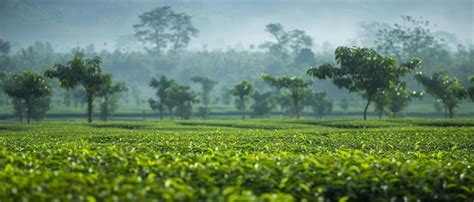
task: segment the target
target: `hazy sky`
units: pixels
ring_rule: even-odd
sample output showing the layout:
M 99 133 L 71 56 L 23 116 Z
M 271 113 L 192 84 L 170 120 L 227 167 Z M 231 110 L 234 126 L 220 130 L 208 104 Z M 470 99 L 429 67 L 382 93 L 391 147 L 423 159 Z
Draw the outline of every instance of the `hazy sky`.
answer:
M 284 25 L 288 29 L 300 29 L 305 31 L 314 38 L 316 44 L 321 44 L 325 41 L 338 45 L 344 45 L 356 39 L 360 22 L 380 21 L 392 24 L 401 20 L 400 15 L 409 15 L 415 17 L 421 16 L 437 25 L 432 29 L 447 31 L 456 34 L 462 43 L 471 43 L 474 37 L 473 16 L 474 5 L 472 0 L 318 0 L 311 1 L 285 0 L 245 0 L 241 1 L 233 0 L 213 0 L 205 1 L 191 0 L 187 1 L 171 0 L 167 1 L 157 0 L 16 0 L 0 0 L 0 37 L 9 40 L 18 47 L 30 44 L 35 41 L 50 41 L 57 49 L 67 50 L 74 46 L 83 46 L 90 43 L 94 43 L 97 49 L 115 49 L 119 38 L 125 39 L 134 35 L 132 25 L 138 22 L 138 15 L 159 6 L 171 5 L 174 10 L 187 13 L 193 17 L 193 22 L 200 31 L 199 37 L 193 40 L 190 45 L 190 49 L 199 49 L 206 45 L 208 49 L 245 48 L 252 44 L 258 45 L 267 40 L 271 40 L 269 35 L 264 32 L 264 26 L 269 23 L 278 22 Z M 131 47 L 136 44 L 123 44 Z

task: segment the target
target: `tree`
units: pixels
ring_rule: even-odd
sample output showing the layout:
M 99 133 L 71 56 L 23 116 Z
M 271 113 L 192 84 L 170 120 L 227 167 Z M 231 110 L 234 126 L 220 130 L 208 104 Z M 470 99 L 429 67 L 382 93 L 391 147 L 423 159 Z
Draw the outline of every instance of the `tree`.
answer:
M 191 78 L 191 81 L 197 83 L 201 84 L 202 91 L 201 94 L 201 99 L 203 106 L 206 109 L 202 109 L 201 111 L 205 111 L 207 113 L 202 113 L 204 119 L 207 117 L 205 116 L 209 111 L 208 104 L 209 106 L 210 100 L 210 94 L 213 88 L 217 83 L 217 82 L 208 78 L 200 76 L 195 76 Z
M 200 113 L 199 114 L 203 117 L 201 118 L 206 119 L 206 117 L 209 112 L 209 108 L 208 106 L 210 102 L 211 98 L 210 99 L 210 94 L 212 90 L 217 83 L 218 82 L 205 77 L 199 76 L 195 76 L 191 78 L 191 80 L 192 82 L 201 84 L 201 88 L 202 90 L 201 95 L 201 99 L 202 103 L 204 106 L 198 109 Z
M 87 107 L 88 123 L 92 122 L 93 104 L 94 99 L 98 94 L 103 86 L 110 85 L 112 76 L 109 74 L 103 74 L 100 66 L 101 64 L 101 57 L 95 57 L 92 59 L 84 59 L 80 57 L 74 57 L 65 65 L 61 64 L 57 64 L 51 69 L 46 70 L 45 75 L 50 78 L 58 78 L 60 82 L 60 86 L 67 89 L 74 89 L 78 86 L 82 86 L 86 93 L 87 103 Z
M 271 34 L 276 41 L 276 43 L 272 42 L 266 42 L 260 46 L 263 48 L 268 49 L 269 53 L 275 56 L 283 58 L 285 60 L 289 55 L 291 53 L 295 55 L 299 53 L 302 49 L 306 49 L 310 48 L 313 44 L 313 39 L 309 36 L 303 31 L 297 29 L 287 32 L 284 28 L 280 23 L 271 23 L 266 25 L 265 31 Z
M 447 71 L 439 71 L 441 72 L 436 72 L 431 76 L 424 75 L 422 72 L 418 72 L 415 76 L 415 80 L 424 86 L 425 91 L 429 94 L 439 100 L 444 104 L 445 118 L 453 118 L 454 114 L 454 108 L 458 107 L 458 106 L 462 99 L 466 97 L 467 93 L 465 89 L 457 78 L 449 78 Z
M 191 37 L 197 36 L 199 30 L 194 27 L 191 21 L 191 16 L 187 15 L 184 13 L 175 13 L 170 6 L 166 6 L 162 7 L 159 7 L 139 15 L 140 23 L 133 25 L 136 31 L 135 36 L 139 40 L 152 46 L 151 50 L 159 55 L 163 49 L 167 48 L 169 44 L 172 51 L 175 52 L 185 47 L 189 44 Z
M 389 88 L 391 83 L 400 83 L 400 77 L 407 74 L 417 67 L 421 62 L 421 60 L 414 58 L 407 63 L 402 64 L 400 67 L 396 67 L 394 59 L 380 55 L 372 49 L 359 47 L 355 47 L 351 48 L 347 47 L 338 47 L 335 52 L 335 58 L 340 67 L 336 67 L 332 64 L 328 63 L 324 64 L 317 68 L 312 68 L 307 71 L 308 75 L 321 79 L 331 79 L 334 84 L 340 88 L 346 88 L 350 92 L 357 92 L 361 93 L 363 98 L 367 100 L 367 103 L 364 109 L 364 120 L 366 120 L 368 107 L 375 98 L 377 94 Z
M 232 95 L 236 96 L 238 98 L 236 104 L 237 109 L 240 109 L 242 114 L 242 119 L 246 120 L 245 119 L 246 107 L 246 100 L 247 102 L 249 96 L 254 90 L 253 84 L 249 81 L 247 80 L 243 80 L 243 81 L 234 86 L 234 88 L 230 91 Z
M 104 85 L 103 85 L 98 94 L 99 97 L 103 98 L 103 100 L 101 104 L 101 114 L 103 118 L 104 121 L 107 121 L 109 114 L 115 111 L 117 107 L 117 99 L 116 95 L 117 95 L 128 90 L 128 89 L 125 84 L 125 83 L 120 82 L 113 85 L 109 83 Z
M 430 21 L 420 19 L 418 20 L 408 16 L 402 16 L 403 22 L 402 24 L 395 24 L 390 27 L 384 27 L 378 30 L 377 35 L 377 39 L 375 40 L 375 44 L 378 50 L 382 53 L 394 57 L 399 61 L 406 61 L 413 57 L 426 58 L 427 50 L 439 47 L 439 42 L 431 32 L 429 27 Z
M 285 76 L 280 78 L 271 76 L 272 75 L 264 74 L 261 77 L 265 83 L 266 83 L 270 86 L 275 88 L 279 90 L 281 89 L 285 89 L 287 90 L 292 101 L 292 102 L 296 115 L 297 118 L 300 118 L 299 110 L 300 108 L 300 101 L 304 99 L 304 89 L 312 83 L 308 81 L 305 81 L 301 78 L 293 76 L 294 77 Z
M 191 37 L 196 37 L 200 31 L 194 27 L 191 21 L 191 16 L 187 15 L 184 13 L 174 13 L 172 16 L 171 21 L 171 25 L 170 30 L 172 34 L 170 34 L 170 41 L 172 45 L 171 50 L 174 53 L 178 52 L 181 49 L 185 48 L 189 43 L 191 39 Z
M 316 115 L 320 118 L 325 115 L 328 114 L 332 111 L 333 106 L 333 102 L 327 99 L 326 98 L 326 92 L 313 92 L 312 91 L 305 93 L 306 95 L 304 101 L 303 99 L 303 104 L 311 108 L 315 115 Z
M 37 106 L 38 102 L 45 97 L 50 96 L 51 92 L 51 86 L 49 82 L 42 76 L 32 72 L 25 72 L 21 74 L 13 74 L 4 87 L 4 92 L 9 96 L 17 100 L 20 106 L 24 106 L 25 112 L 26 112 L 27 122 L 29 124 Z M 49 103 L 48 108 L 49 110 Z
M 150 107 L 154 110 L 155 110 L 159 111 L 161 121 L 163 118 L 163 113 L 165 109 L 166 106 L 170 112 L 170 115 L 172 115 L 175 104 L 171 101 L 168 99 L 169 95 L 168 89 L 177 84 L 174 80 L 167 79 L 167 77 L 165 76 L 161 76 L 159 80 L 152 78 L 152 79 L 149 84 L 150 86 L 151 87 L 156 89 L 156 95 L 158 96 L 158 100 L 149 99 Z
M 401 112 L 407 107 L 409 102 L 411 102 L 412 98 L 421 98 L 423 95 L 423 93 L 415 91 L 410 91 L 407 86 L 406 82 L 403 81 L 396 84 L 392 82 L 389 88 L 378 93 L 374 99 L 375 103 L 375 111 L 379 113 L 379 119 L 381 119 L 384 112 L 387 113 L 390 118 L 400 117 Z
M 272 92 L 269 92 L 261 93 L 257 90 L 252 94 L 253 104 L 251 107 L 253 113 L 252 114 L 253 117 L 258 117 L 262 118 L 268 116 L 275 106 L 275 101 L 273 95 L 272 97 Z
M 182 117 L 182 119 L 189 119 L 192 114 L 192 103 L 196 103 L 200 100 L 196 99 L 196 94 L 192 91 L 191 90 L 189 86 L 184 86 L 176 84 L 175 84 L 166 90 L 168 95 L 167 99 L 169 103 L 170 102 L 173 102 L 176 107 L 176 114 Z

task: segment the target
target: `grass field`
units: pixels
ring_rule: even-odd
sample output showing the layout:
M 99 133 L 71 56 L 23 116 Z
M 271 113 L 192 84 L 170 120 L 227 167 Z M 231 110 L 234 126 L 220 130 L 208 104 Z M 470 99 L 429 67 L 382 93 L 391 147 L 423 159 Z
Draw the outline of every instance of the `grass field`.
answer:
M 76 121 L 65 122 L 40 122 L 28 126 L 10 122 L 0 122 L 0 201 L 18 201 L 26 199 L 32 201 L 70 200 L 79 201 L 127 200 L 132 201 L 156 200 L 161 201 L 298 201 L 302 200 L 313 201 L 369 201 L 472 201 L 474 197 L 474 119 L 456 119 L 452 120 L 436 119 L 410 119 L 370 121 L 338 119 L 304 120 L 283 119 L 278 120 L 224 121 L 140 121 L 98 123 L 88 124 Z

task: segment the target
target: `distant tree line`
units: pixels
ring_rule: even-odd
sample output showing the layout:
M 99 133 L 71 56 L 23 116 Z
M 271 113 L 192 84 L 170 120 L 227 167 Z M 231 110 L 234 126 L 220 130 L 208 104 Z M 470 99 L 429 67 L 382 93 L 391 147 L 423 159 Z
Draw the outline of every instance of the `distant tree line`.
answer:
M 138 23 L 134 25 L 135 36 L 146 48 L 146 52 L 96 51 L 93 45 L 82 48 L 73 48 L 70 53 L 56 53 L 49 43 L 38 42 L 15 53 L 11 53 L 11 46 L 8 41 L 0 39 L 0 65 L 3 93 L 0 104 L 12 106 L 19 119 L 42 119 L 52 104 L 79 107 L 87 106 L 88 122 L 92 121 L 94 101 L 100 101 L 99 110 L 104 120 L 117 109 L 119 100 L 139 106 L 146 102 L 163 118 L 164 114 L 189 119 L 193 113 L 206 119 L 215 104 L 230 105 L 234 95 L 236 108 L 243 116 L 266 117 L 273 111 L 285 112 L 299 118 L 303 110 L 309 110 L 319 118 L 333 111 L 334 100 L 339 100 L 337 106 L 344 110 L 354 107 L 348 99 L 354 94 L 359 94 L 365 103 L 363 116 L 365 120 L 371 105 L 381 119 L 384 114 L 390 117 L 402 117 L 405 109 L 413 99 L 423 99 L 425 92 L 433 97 L 438 108 L 444 109 L 445 117 L 454 117 L 455 110 L 464 99 L 474 97 L 474 79 L 465 75 L 474 75 L 472 66 L 473 46 L 462 45 L 452 37 L 448 40 L 444 33 L 431 32 L 429 21 L 402 15 L 402 23 L 392 25 L 376 22 L 363 25 L 361 39 L 369 46 L 337 47 L 334 55 L 325 48 L 313 53 L 314 39 L 300 29 L 288 30 L 280 23 L 269 23 L 263 28 L 273 39 L 244 50 L 208 51 L 187 51 L 186 48 L 192 38 L 198 36 L 199 30 L 192 24 L 192 17 L 184 13 L 175 12 L 170 6 L 154 8 L 140 15 Z M 102 72 L 111 72 L 120 82 L 112 84 L 112 75 Z M 155 90 L 156 97 L 146 93 L 150 87 Z M 152 75 L 163 75 L 156 79 Z M 344 91 L 352 94 L 342 95 Z M 193 110 L 193 104 L 199 106 Z

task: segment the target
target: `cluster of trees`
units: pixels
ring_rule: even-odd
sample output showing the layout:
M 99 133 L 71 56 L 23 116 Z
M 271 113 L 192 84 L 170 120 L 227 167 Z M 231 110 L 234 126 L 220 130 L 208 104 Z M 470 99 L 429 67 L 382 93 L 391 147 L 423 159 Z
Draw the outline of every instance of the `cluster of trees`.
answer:
M 116 107 L 116 103 L 111 98 L 119 93 L 128 90 L 123 83 L 112 84 L 112 75 L 103 73 L 100 66 L 101 62 L 101 58 L 97 57 L 90 59 L 86 59 L 77 56 L 73 58 L 66 64 L 57 64 L 52 68 L 45 71 L 44 76 L 30 71 L 21 73 L 17 73 L 10 75 L 6 73 L 2 73 L 2 87 L 5 93 L 15 100 L 15 109 L 21 120 L 26 116 L 28 125 L 31 118 L 44 118 L 45 114 L 49 110 L 51 90 L 51 85 L 49 79 L 56 78 L 60 81 L 60 86 L 67 89 L 74 89 L 80 87 L 85 91 L 87 104 L 87 112 L 88 122 L 92 122 L 93 104 L 94 100 L 98 98 L 102 98 L 101 107 L 101 113 L 105 122 L 110 112 Z
M 473 95 L 473 80 L 464 76 L 474 74 L 472 63 L 474 49 L 459 44 L 450 33 L 431 32 L 429 21 L 403 16 L 402 23 L 392 25 L 376 22 L 363 25 L 361 38 L 367 48 L 355 47 L 336 47 L 335 58 L 326 48 L 313 53 L 315 41 L 301 29 L 287 30 L 280 23 L 270 23 L 263 29 L 272 36 L 273 41 L 265 42 L 256 48 L 252 47 L 243 50 L 211 51 L 204 50 L 191 52 L 185 50 L 192 38 L 197 36 L 199 30 L 195 28 L 189 15 L 173 11 L 172 7 L 160 7 L 138 16 L 139 23 L 133 25 L 136 38 L 143 43 L 147 52 L 96 52 L 93 45 L 82 48 L 75 48 L 69 53 L 55 53 L 51 44 L 38 42 L 13 54 L 9 41 L 0 40 L 0 65 L 5 95 L 12 97 L 8 102 L 13 105 L 16 114 L 20 117 L 30 113 L 32 118 L 43 118 L 51 103 L 78 106 L 87 106 L 88 116 L 91 122 L 94 99 L 100 99 L 100 110 L 104 119 L 117 108 L 120 97 L 126 104 L 132 100 L 137 106 L 146 103 L 147 97 L 144 80 L 152 80 L 148 85 L 156 90 L 157 99 L 147 100 L 151 107 L 163 117 L 164 113 L 189 118 L 192 112 L 192 105 L 200 103 L 196 113 L 206 119 L 212 105 L 218 102 L 229 106 L 232 96 L 236 97 L 234 104 L 244 117 L 250 108 L 252 117 L 265 117 L 275 110 L 284 111 L 300 117 L 302 110 L 309 109 L 319 117 L 332 111 L 333 103 L 327 97 L 339 100 L 339 106 L 345 110 L 351 105 L 344 93 L 359 93 L 365 102 L 364 119 L 371 104 L 381 118 L 384 113 L 391 117 L 399 117 L 412 100 L 423 96 L 422 89 L 444 106 L 446 117 L 454 117 L 454 110 L 462 100 Z M 20 72 L 26 67 L 35 67 L 28 74 L 45 71 L 46 78 L 40 76 L 52 91 L 30 99 L 28 103 L 37 107 L 28 112 L 27 100 L 16 93 L 7 92 L 7 84 L 26 85 L 21 79 L 33 77 Z M 126 93 L 125 83 L 112 84 L 110 74 L 105 74 L 101 71 L 114 72 L 114 77 L 127 83 L 131 92 Z M 221 97 L 215 96 L 217 87 L 221 88 Z M 156 80 L 151 75 L 167 75 Z M 275 77 L 271 75 L 297 75 L 292 77 L 286 76 Z M 259 78 L 260 72 L 269 72 Z M 196 93 L 193 86 L 200 86 Z M 449 67 L 449 73 L 442 68 Z M 312 77 L 318 80 L 307 81 Z
M 180 85 L 176 80 L 169 79 L 165 76 L 161 76 L 158 80 L 154 78 L 150 81 L 149 85 L 156 90 L 157 100 L 149 99 L 150 106 L 153 110 L 158 111 L 160 115 L 160 119 L 163 119 L 164 110 L 168 110 L 169 114 L 172 117 L 174 113 L 182 117 L 182 119 L 189 119 L 192 114 L 192 104 L 199 102 L 196 93 L 191 90 L 189 86 Z
M 264 117 L 269 115 L 270 113 L 276 106 L 275 100 L 279 100 L 280 108 L 288 108 L 290 112 L 294 113 L 296 118 L 300 118 L 300 114 L 303 108 L 306 107 L 310 107 L 319 118 L 331 112 L 333 105 L 332 101 L 326 98 L 326 93 L 322 92 L 314 92 L 307 89 L 310 86 L 311 82 L 295 76 L 291 77 L 289 76 L 277 77 L 267 74 L 262 74 L 261 78 L 268 86 L 272 87 L 274 91 L 271 91 L 262 93 L 255 89 L 254 85 L 250 81 L 245 80 L 235 85 L 233 89 L 229 92 L 236 97 L 236 108 L 241 111 L 243 120 L 245 118 L 248 99 L 253 98 L 253 104 L 251 107 L 253 117 Z

